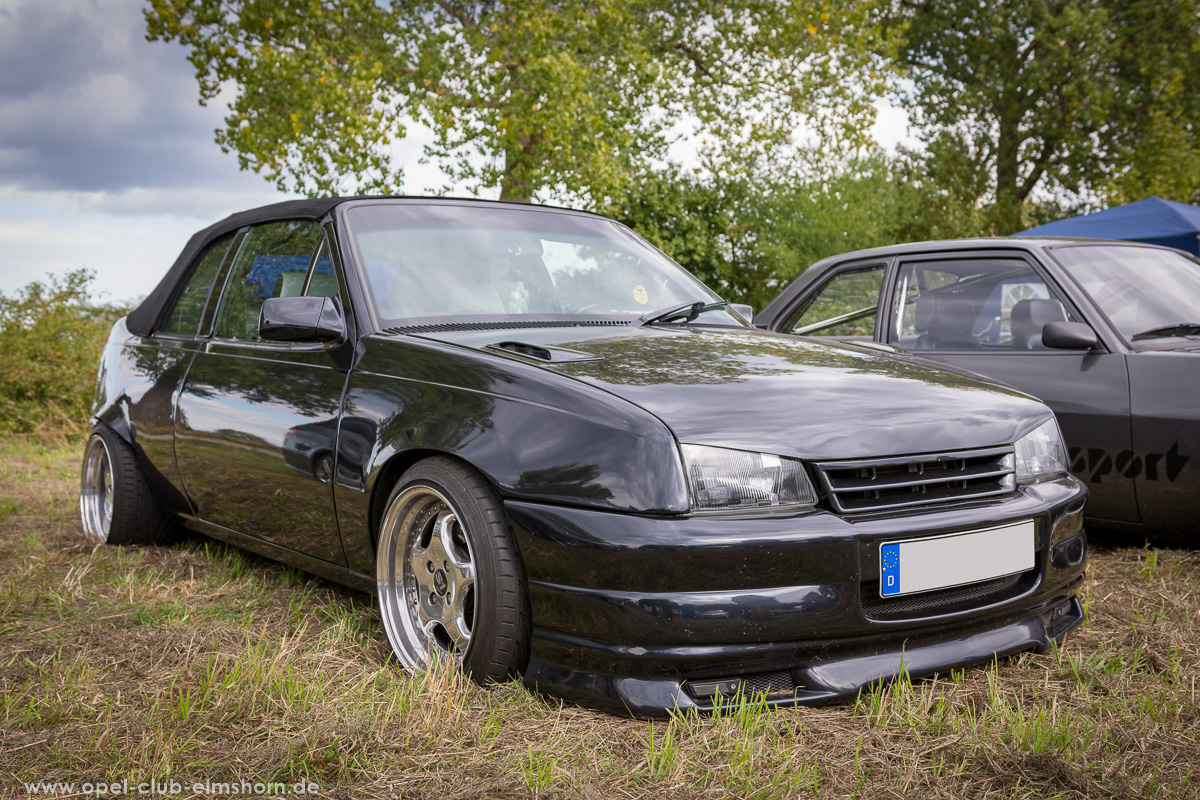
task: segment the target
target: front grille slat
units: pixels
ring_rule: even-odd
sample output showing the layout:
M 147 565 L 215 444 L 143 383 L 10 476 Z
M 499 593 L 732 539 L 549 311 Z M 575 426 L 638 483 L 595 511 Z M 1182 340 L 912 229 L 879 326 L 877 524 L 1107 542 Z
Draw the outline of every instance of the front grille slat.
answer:
M 989 464 L 979 464 L 957 469 L 936 469 L 914 474 L 919 477 L 906 477 L 902 472 L 870 478 L 831 478 L 830 483 L 833 490 L 839 492 L 874 490 L 885 490 L 929 485 L 954 481 L 990 478 L 998 478 L 1012 473 L 1011 468 Z
M 860 513 L 987 497 L 1012 492 L 1015 488 L 1015 458 L 1013 448 L 1008 446 L 897 457 L 816 463 L 819 475 L 834 508 L 842 513 Z
M 919 494 L 914 494 L 912 498 L 899 501 L 889 497 L 866 498 L 855 500 L 853 508 L 839 509 L 851 513 L 861 513 L 875 511 L 906 508 L 965 499 L 979 499 L 1009 493 L 1013 489 L 1003 486 L 998 486 L 986 491 L 975 490 L 968 493 L 959 489 L 949 488 L 925 491 Z

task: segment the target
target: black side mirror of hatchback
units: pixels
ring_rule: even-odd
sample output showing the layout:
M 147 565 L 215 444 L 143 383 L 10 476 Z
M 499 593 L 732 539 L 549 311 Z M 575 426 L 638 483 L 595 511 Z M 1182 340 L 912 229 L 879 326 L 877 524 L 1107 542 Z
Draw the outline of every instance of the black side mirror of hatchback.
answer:
M 259 335 L 265 340 L 303 342 L 307 341 L 330 342 L 341 338 L 346 332 L 345 320 L 338 299 L 327 297 L 279 297 L 266 299 L 262 307 L 259 326 Z
M 1095 333 L 1088 324 L 1077 322 L 1049 322 L 1044 325 L 1042 333 L 1042 342 L 1045 347 L 1057 349 L 1091 349 L 1097 347 L 1099 343 Z

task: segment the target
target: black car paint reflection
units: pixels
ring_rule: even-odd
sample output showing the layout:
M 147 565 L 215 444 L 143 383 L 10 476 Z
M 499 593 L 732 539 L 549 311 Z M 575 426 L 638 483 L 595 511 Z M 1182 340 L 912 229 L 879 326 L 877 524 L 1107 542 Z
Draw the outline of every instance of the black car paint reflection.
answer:
M 933 371 L 910 358 L 851 345 L 824 345 L 748 329 L 732 316 L 710 324 L 639 325 L 637 316 L 473 316 L 397 327 L 379 319 L 347 226 L 348 209 L 376 206 L 394 213 L 433 207 L 438 225 L 470 224 L 474 214 L 552 217 L 554 230 L 614 224 L 590 215 L 501 204 L 443 201 L 331 199 L 280 204 L 217 224 L 196 245 L 265 220 L 320 220 L 336 271 L 345 332 L 326 342 L 225 341 L 212 335 L 213 308 L 208 307 L 196 336 L 162 335 L 135 315 L 115 326 L 103 356 L 94 412 L 98 424 L 110 427 L 139 451 L 177 518 L 199 531 L 353 586 L 375 590 L 377 536 L 389 494 L 406 471 L 434 456 L 451 456 L 480 474 L 499 499 L 523 568 L 531 628 L 524 680 L 539 691 L 620 713 L 655 716 L 673 708 L 711 708 L 713 697 L 694 690 L 694 682 L 783 672 L 795 688 L 771 703 L 822 702 L 851 696 L 863 685 L 896 674 L 902 660 L 914 674 L 957 668 L 1057 640 L 1083 618 L 1075 596 L 1083 575 L 1083 547 L 1072 559 L 1052 561 L 1053 548 L 1084 541 L 1080 520 L 1087 492 L 1066 473 L 982 497 L 868 514 L 836 514 L 826 496 L 813 505 L 710 513 L 694 507 L 680 443 L 798 458 L 814 476 L 821 460 L 866 459 L 1009 446 L 1053 418 L 1044 405 L 1017 391 L 980 382 L 960 370 Z M 1016 590 L 983 596 L 973 606 L 934 609 L 899 621 L 877 622 L 864 613 L 882 542 L 1033 522 L 1037 563 Z M 464 266 L 461 276 L 505 282 L 518 274 L 496 261 Z M 524 239 L 517 259 L 526 266 L 536 255 Z M 168 306 L 175 288 L 152 294 Z M 480 290 L 472 302 L 506 296 Z M 188 276 L 186 257 L 174 281 Z M 550 348 L 562 359 L 539 359 Z M 678 286 L 696 283 L 680 272 Z

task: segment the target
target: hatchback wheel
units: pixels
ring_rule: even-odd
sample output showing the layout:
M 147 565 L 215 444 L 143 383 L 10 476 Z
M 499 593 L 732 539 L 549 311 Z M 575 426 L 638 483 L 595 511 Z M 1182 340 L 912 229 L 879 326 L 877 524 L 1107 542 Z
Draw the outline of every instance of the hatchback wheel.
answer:
M 138 467 L 133 449 L 106 425 L 95 427 L 85 446 L 81 472 L 80 503 L 81 519 L 85 533 L 101 542 L 114 545 L 135 544 L 161 544 L 170 540 L 173 527 L 162 513 L 145 476 Z
M 528 658 L 530 624 L 524 573 L 508 524 L 491 486 L 476 471 L 449 457 L 435 457 L 419 463 L 405 472 L 390 495 L 380 528 L 377 555 L 377 580 L 383 624 L 391 646 L 406 669 L 423 670 L 431 658 L 447 657 L 459 662 L 466 673 L 479 683 L 499 682 L 522 671 Z

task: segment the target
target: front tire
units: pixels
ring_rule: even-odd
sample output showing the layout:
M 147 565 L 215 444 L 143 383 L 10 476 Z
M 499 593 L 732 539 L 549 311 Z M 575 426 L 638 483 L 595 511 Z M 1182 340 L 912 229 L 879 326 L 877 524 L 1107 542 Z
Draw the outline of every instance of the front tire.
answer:
M 171 539 L 172 525 L 163 515 L 146 477 L 138 467 L 132 447 L 104 424 L 95 427 L 86 444 L 81 471 L 80 507 L 83 530 L 91 537 L 110 545 L 143 544 L 164 544 Z
M 454 459 L 440 456 L 417 463 L 400 477 L 388 500 L 378 533 L 377 578 L 381 614 L 389 643 L 406 670 L 423 671 L 431 658 L 448 657 L 460 663 L 464 671 L 480 685 L 504 680 L 523 671 L 528 658 L 530 629 L 528 604 L 523 567 L 500 503 L 490 485 L 478 473 Z

